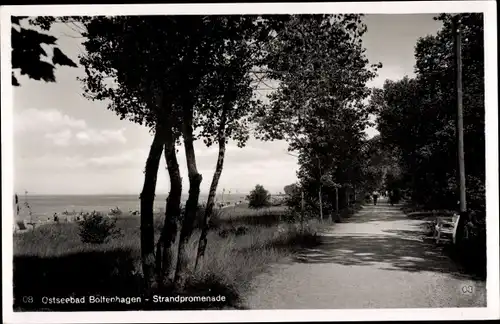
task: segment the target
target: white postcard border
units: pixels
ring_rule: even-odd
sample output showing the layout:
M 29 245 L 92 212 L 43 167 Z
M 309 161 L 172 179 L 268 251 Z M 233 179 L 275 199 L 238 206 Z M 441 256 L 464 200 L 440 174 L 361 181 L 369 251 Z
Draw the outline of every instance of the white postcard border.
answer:
M 4 323 L 64 323 L 159 322 L 201 322 L 320 321 L 427 320 L 480 319 L 499 319 L 499 271 L 498 267 L 499 251 L 498 186 L 498 128 L 497 23 L 495 1 L 418 1 L 413 2 L 287 3 L 201 4 L 182 4 L 90 5 L 2 6 L 1 11 L 1 68 L 2 74 L 1 93 L 2 107 L 1 111 L 2 157 L 2 224 L 5 234 L 2 239 L 3 285 Z M 15 214 L 11 203 L 13 195 L 13 132 L 12 117 L 11 54 L 10 43 L 5 40 L 10 39 L 10 15 L 34 16 L 39 15 L 59 16 L 80 15 L 205 14 L 253 14 L 262 13 L 277 14 L 326 13 L 400 14 L 433 13 L 483 12 L 485 19 L 485 61 L 486 139 L 487 250 L 487 308 L 390 309 L 322 310 L 258 310 L 236 311 L 150 311 L 106 312 L 12 312 L 12 238 L 10 230 L 13 225 L 13 217 L 5 217 Z

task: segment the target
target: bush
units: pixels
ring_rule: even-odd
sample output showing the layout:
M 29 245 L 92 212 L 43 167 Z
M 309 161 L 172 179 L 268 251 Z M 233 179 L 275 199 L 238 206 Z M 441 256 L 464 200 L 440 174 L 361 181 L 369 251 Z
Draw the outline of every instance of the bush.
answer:
M 270 200 L 270 195 L 268 191 L 261 185 L 256 185 L 254 189 L 249 193 L 251 194 L 247 196 L 248 204 L 250 208 L 260 208 L 267 207 L 271 205 Z
M 198 205 L 197 214 L 196 212 L 196 217 L 194 220 L 193 228 L 197 229 L 201 229 L 203 227 L 204 223 L 204 218 L 205 214 L 206 206 L 200 205 Z M 215 206 L 214 207 L 211 214 L 208 228 L 210 229 L 217 228 L 220 224 L 221 213 L 222 213 L 220 209 Z M 185 207 L 184 205 L 181 209 L 181 218 L 184 218 Z
M 117 207 L 115 208 L 111 208 L 109 214 L 112 216 L 119 216 L 123 214 L 123 212 L 119 209 L 121 208 Z
M 301 216 L 300 211 L 295 210 L 297 209 L 291 208 L 289 207 L 286 211 L 282 217 L 282 219 L 284 223 L 292 223 L 299 222 L 301 218 Z
M 95 212 L 82 214 L 82 219 L 79 223 L 79 235 L 82 242 L 87 243 L 98 244 L 102 244 L 108 242 L 112 238 L 119 236 L 121 234 L 120 230 L 116 228 L 116 219 L 111 219 L 105 216 L 100 213 L 93 211 Z
M 314 223 L 310 222 L 306 222 L 301 225 L 299 223 L 283 225 L 278 226 L 278 229 L 275 233 L 274 240 L 267 243 L 267 244 L 276 248 L 283 248 L 312 247 L 316 246 L 321 244 L 321 239 L 318 233 L 319 227 Z
M 235 236 L 239 236 L 247 234 L 249 231 L 249 227 L 245 226 L 238 226 L 236 227 L 232 227 L 225 229 L 220 230 L 218 233 L 219 236 L 224 238 L 229 236 L 230 234 Z

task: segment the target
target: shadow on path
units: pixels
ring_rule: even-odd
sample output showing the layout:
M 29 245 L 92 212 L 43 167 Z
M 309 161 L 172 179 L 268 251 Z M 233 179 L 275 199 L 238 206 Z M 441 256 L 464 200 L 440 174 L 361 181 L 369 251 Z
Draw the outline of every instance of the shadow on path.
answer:
M 383 202 L 378 205 L 367 205 L 351 218 L 346 220 L 342 226 L 321 237 L 322 244 L 314 248 L 304 249 L 294 257 L 294 261 L 301 263 L 335 263 L 348 266 L 374 266 L 380 269 L 413 272 L 429 272 L 446 273 L 460 279 L 473 278 L 443 253 L 442 249 L 425 239 L 425 234 L 426 221 L 420 217 L 409 217 L 401 212 L 398 205 L 392 206 Z
M 387 270 L 395 270 L 413 272 L 420 272 L 427 271 L 443 273 L 447 273 L 461 279 L 467 279 L 471 277 L 465 274 L 454 265 L 449 258 L 443 255 L 440 249 L 423 242 L 412 239 L 406 239 L 395 236 L 375 235 L 371 236 L 355 235 L 350 236 L 323 237 L 323 244 L 315 248 L 307 249 L 296 255 L 294 261 L 301 263 L 335 263 L 348 266 L 380 266 L 380 268 Z
M 258 279 L 255 284 L 253 293 L 245 300 L 250 309 L 269 309 L 354 308 L 461 307 L 482 306 L 486 304 L 485 286 L 481 279 L 471 276 L 444 254 L 443 249 L 425 240 L 425 221 L 421 218 L 409 219 L 398 207 L 383 203 L 377 206 L 367 205 L 350 218 L 324 229 L 320 236 L 322 245 L 301 249 L 285 264 L 277 266 L 273 272 Z M 463 294 L 464 283 L 474 288 L 474 294 L 468 295 Z
M 401 220 L 416 219 L 423 219 L 420 217 L 409 217 L 403 213 L 400 209 L 401 205 L 396 205 L 392 206 L 389 204 L 383 202 L 377 205 L 366 205 L 359 211 L 354 215 L 344 220 L 345 223 L 361 223 L 391 221 Z
M 386 212 L 380 212 L 384 214 L 376 214 L 378 215 L 373 214 L 365 215 L 361 214 L 353 216 L 344 220 L 344 223 L 361 223 L 376 222 L 387 221 L 404 220 L 408 220 L 409 218 L 404 215 L 400 215 L 397 213 L 389 213 L 385 211 Z

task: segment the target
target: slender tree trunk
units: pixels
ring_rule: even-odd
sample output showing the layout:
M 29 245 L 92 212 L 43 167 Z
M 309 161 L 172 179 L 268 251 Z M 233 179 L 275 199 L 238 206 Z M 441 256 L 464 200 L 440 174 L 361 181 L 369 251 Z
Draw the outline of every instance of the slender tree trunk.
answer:
M 301 214 L 300 218 L 301 232 L 303 232 L 304 218 L 305 209 L 304 192 L 305 191 L 301 190 Z
M 160 236 L 156 245 L 155 270 L 157 284 L 163 285 L 168 277 L 172 269 L 173 259 L 171 251 L 171 247 L 175 242 L 178 230 L 177 222 L 180 215 L 180 205 L 182 190 L 182 181 L 175 151 L 175 144 L 174 129 L 171 115 L 172 111 L 168 96 L 163 90 L 157 89 L 154 100 L 154 106 L 157 111 L 158 122 L 162 127 L 162 131 L 161 136 L 158 140 L 158 146 L 165 149 L 165 158 L 170 180 L 170 191 L 166 202 L 164 226 L 161 231 Z M 158 164 L 161 157 L 161 149 L 158 158 Z M 158 166 L 155 174 L 157 174 Z M 153 241 L 153 249 L 154 247 L 154 239 Z
M 145 291 L 146 295 L 150 295 L 154 284 L 154 269 L 155 264 L 154 249 L 154 218 L 153 211 L 156 185 L 160 159 L 163 149 L 163 134 L 159 127 L 157 128 L 146 163 L 144 184 L 142 192 L 140 196 L 141 228 L 141 256 L 142 266 L 145 284 Z
M 322 177 L 321 166 L 320 161 L 318 157 L 316 157 L 318 160 L 319 178 L 319 190 L 318 194 L 319 200 L 320 220 L 322 223 L 323 221 L 323 213 L 322 194 Z
M 338 192 L 339 190 L 337 186 L 335 189 L 335 208 L 337 216 L 338 218 L 339 212 L 339 196 Z
M 228 107 L 224 107 L 222 114 L 218 132 L 218 139 L 219 149 L 215 172 L 214 173 L 205 210 L 201 234 L 199 241 L 197 255 L 195 263 L 195 271 L 197 271 L 206 249 L 207 243 L 207 236 L 209 228 L 210 219 L 212 215 L 215 201 L 216 192 L 220 177 L 223 169 L 224 159 L 226 148 L 226 141 L 225 132 L 227 112 Z
M 186 157 L 190 186 L 188 199 L 186 203 L 185 213 L 183 219 L 178 250 L 177 264 L 174 281 L 177 290 L 182 290 L 189 275 L 188 271 L 189 257 L 187 249 L 188 243 L 193 231 L 193 224 L 197 212 L 200 189 L 200 185 L 203 177 L 198 173 L 194 147 L 193 124 L 193 111 L 192 107 L 184 107 L 183 132 Z
M 178 229 L 178 221 L 180 220 L 181 210 L 182 180 L 176 155 L 175 140 L 171 129 L 164 135 L 165 158 L 170 180 L 170 191 L 166 201 L 165 216 L 164 225 L 160 237 L 157 244 L 156 265 L 156 271 L 157 279 L 162 283 L 168 278 L 173 268 L 174 263 L 172 249 L 177 237 Z
M 350 203 L 349 205 L 349 191 L 347 185 L 345 188 L 345 195 L 346 207 L 349 207 Z
M 319 217 L 321 222 L 323 222 L 323 216 L 322 199 L 322 187 L 320 183 L 318 195 L 319 197 L 319 203 L 320 215 Z

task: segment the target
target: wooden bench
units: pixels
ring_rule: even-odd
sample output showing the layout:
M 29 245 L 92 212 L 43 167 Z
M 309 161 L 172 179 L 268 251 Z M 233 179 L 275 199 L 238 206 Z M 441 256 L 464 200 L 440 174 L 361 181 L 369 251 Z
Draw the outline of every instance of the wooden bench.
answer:
M 451 218 L 449 217 L 437 217 L 437 223 L 434 229 L 434 238 L 437 245 L 441 242 L 447 242 L 455 244 L 456 242 L 456 234 L 460 216 L 458 214 L 454 214 Z

